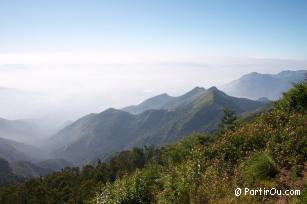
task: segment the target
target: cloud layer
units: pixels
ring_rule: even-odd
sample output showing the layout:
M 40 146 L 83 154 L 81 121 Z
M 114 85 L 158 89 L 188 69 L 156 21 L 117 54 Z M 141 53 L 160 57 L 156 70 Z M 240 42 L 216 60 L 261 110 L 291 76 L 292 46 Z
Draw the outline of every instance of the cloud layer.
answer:
M 218 86 L 233 80 L 244 74 L 254 71 L 264 73 L 276 73 L 282 70 L 291 69 L 289 70 L 306 69 L 307 65 L 307 60 L 297 60 L 263 59 L 237 58 L 217 58 L 219 57 L 203 58 L 200 57 L 196 59 L 180 58 L 169 61 L 167 59 L 154 62 L 147 60 L 136 63 L 132 59 L 118 62 L 98 60 L 94 63 L 76 63 L 72 64 L 60 62 L 56 63 L 28 64 L 21 60 L 14 63 L 23 62 L 23 64 L 8 64 L 0 66 L 0 109 L 1 117 L 12 119 L 35 117 L 50 117 L 64 120 L 75 119 L 85 114 L 92 112 L 99 112 L 109 107 L 120 108 L 132 104 L 136 104 L 149 97 L 166 92 L 172 95 L 180 95 L 196 86 L 201 86 L 207 88 L 214 85 Z

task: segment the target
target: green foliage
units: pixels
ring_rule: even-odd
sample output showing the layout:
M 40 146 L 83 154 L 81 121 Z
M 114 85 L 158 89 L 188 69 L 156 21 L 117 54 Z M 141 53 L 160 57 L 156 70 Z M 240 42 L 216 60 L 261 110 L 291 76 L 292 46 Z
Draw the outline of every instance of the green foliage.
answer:
M 281 188 L 285 186 L 295 186 L 290 182 L 303 181 L 301 169 L 295 166 L 302 167 L 307 159 L 307 128 L 306 124 L 307 118 L 303 97 L 295 94 L 303 94 L 302 85 L 295 85 L 285 96 L 282 100 L 278 102 L 271 112 L 264 113 L 248 123 L 237 125 L 234 115 L 230 112 L 226 113 L 222 123 L 223 131 L 216 136 L 208 136 L 201 134 L 193 134 L 172 145 L 168 145 L 159 149 L 148 147 L 141 149 L 136 148 L 131 150 L 118 153 L 107 163 L 99 163 L 96 167 L 88 165 L 82 168 L 66 168 L 59 172 L 54 173 L 40 179 L 33 179 L 21 184 L 0 189 L 0 203 L 40 203 L 44 199 L 45 203 L 83 203 L 87 202 L 98 203 L 120 203 L 124 204 L 141 203 L 156 203 L 160 204 L 171 203 L 189 203 L 193 204 L 204 203 L 227 203 L 231 200 L 235 203 L 253 203 L 258 202 L 275 203 L 275 197 L 247 197 L 234 198 L 234 189 L 239 186 L 243 187 L 247 184 L 252 186 Z M 290 173 L 292 168 L 296 178 L 289 181 L 283 181 L 278 170 L 285 170 Z M 306 185 L 300 197 L 290 199 L 295 202 L 306 203 Z
M 251 185 L 255 183 L 257 181 L 265 180 L 269 179 L 273 177 L 278 173 L 276 164 L 271 157 L 266 153 L 260 152 L 256 152 L 258 153 L 255 153 L 246 161 L 242 163 L 243 173 L 244 178 L 246 179 L 247 183 Z
M 15 183 L 23 181 L 24 180 L 13 173 L 11 168 L 10 167 L 9 162 L 4 159 L 0 158 L 0 187 L 3 186 L 7 185 L 11 183 Z
M 301 191 L 301 195 L 299 197 L 298 195 L 297 202 L 295 203 L 299 204 L 303 204 L 307 203 L 307 184 L 305 185 L 304 185 Z
M 162 160 L 166 163 L 179 163 L 185 161 L 190 154 L 193 149 L 194 148 L 199 145 L 210 142 L 213 139 L 210 137 L 208 137 L 203 134 L 194 134 L 189 137 L 187 137 L 176 143 L 177 144 L 167 146 L 161 150 L 162 154 Z
M 101 193 L 97 195 L 95 202 L 100 203 L 114 204 L 119 203 L 131 204 L 144 203 L 149 203 L 153 199 L 155 190 L 154 186 L 158 184 L 157 178 L 159 178 L 159 171 L 157 166 L 151 166 L 146 168 L 142 171 L 137 170 L 133 175 L 129 176 L 125 176 L 117 180 L 113 183 L 108 183 L 101 188 Z
M 223 112 L 224 114 L 219 125 L 219 132 L 222 134 L 226 132 L 226 131 L 230 131 L 235 129 L 237 127 L 238 123 L 238 119 L 234 111 L 231 110 L 227 108 L 224 108 Z
M 289 168 L 295 164 L 302 164 L 306 159 L 306 114 L 302 111 L 301 106 L 292 106 L 291 111 L 283 110 L 276 106 L 273 111 L 258 116 L 254 121 L 238 126 L 227 126 L 231 129 L 226 128 L 219 137 L 213 137 L 209 140 L 203 136 L 193 135 L 175 144 L 162 148 L 161 153 L 162 163 L 160 164 L 158 183 L 150 185 L 151 191 L 151 203 L 225 203 L 233 199 L 233 190 L 239 185 L 260 185 L 260 187 L 282 187 L 280 185 L 292 185 L 290 184 L 279 184 L 278 171 L 279 168 Z M 274 202 L 274 198 L 267 198 L 247 197 L 235 201 L 240 203 L 251 203 L 263 201 Z M 227 116 L 221 123 L 232 124 L 235 120 L 231 113 L 227 112 Z M 131 176 L 124 177 L 120 182 L 131 179 L 142 173 L 142 171 Z M 115 184 L 109 184 L 107 188 L 118 189 L 122 186 L 117 183 Z M 103 190 L 98 196 L 105 195 L 106 191 Z M 104 197 L 104 202 L 108 204 L 108 198 Z M 297 200 L 304 200 L 302 196 Z M 295 86 L 294 89 L 300 89 Z M 290 90 L 291 93 L 296 91 Z M 125 193 L 129 192 L 128 188 Z
M 0 189 L 0 203 L 9 203 L 7 204 L 16 203 L 49 203 L 53 204 L 62 203 L 83 203 L 90 200 L 95 196 L 95 192 L 98 186 L 109 182 L 113 182 L 117 179 L 130 174 L 138 168 L 144 168 L 145 163 L 158 162 L 159 158 L 159 151 L 152 147 L 147 147 L 143 149 L 136 148 L 118 153 L 107 163 L 98 163 L 95 167 L 91 165 L 86 165 L 80 171 L 79 167 L 67 167 L 58 172 L 56 172 L 39 179 L 31 179 L 21 184 L 17 184 L 10 187 Z
M 289 167 L 298 163 L 301 163 L 307 159 L 307 139 L 306 135 L 307 131 L 306 120 L 307 122 L 307 114 L 293 113 L 288 114 L 280 113 L 276 114 L 273 110 L 273 113 L 264 116 L 264 121 L 268 123 L 272 128 L 272 134 L 270 139 L 267 144 L 267 149 L 269 149 L 272 156 L 278 161 L 280 166 L 284 166 Z
M 283 99 L 277 102 L 276 107 L 277 110 L 286 111 L 291 111 L 306 112 L 307 110 L 307 83 L 305 80 L 304 82 L 298 83 L 293 86 L 295 87 L 291 89 L 287 92 L 283 94 Z
M 297 181 L 299 171 L 298 173 L 298 170 L 297 165 L 293 165 L 291 168 L 291 176 L 292 186 L 294 182 Z

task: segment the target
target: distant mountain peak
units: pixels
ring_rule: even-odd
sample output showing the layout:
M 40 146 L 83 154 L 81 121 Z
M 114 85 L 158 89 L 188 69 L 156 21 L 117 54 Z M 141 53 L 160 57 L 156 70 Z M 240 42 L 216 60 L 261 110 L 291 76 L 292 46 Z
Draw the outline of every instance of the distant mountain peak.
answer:
M 178 97 L 179 98 L 189 97 L 192 96 L 196 96 L 204 92 L 205 90 L 205 88 L 200 87 L 196 86 L 196 87 L 184 94 Z
M 163 94 L 160 94 L 156 96 L 152 97 L 148 99 L 147 99 L 140 104 L 143 104 L 148 103 L 156 100 L 160 100 L 162 98 L 167 98 L 165 99 L 169 98 L 173 98 L 166 93 L 161 93 Z
M 287 74 L 295 71 L 288 70 L 284 70 L 278 73 L 279 74 Z
M 253 78 L 258 77 L 262 75 L 264 75 L 257 72 L 252 72 L 247 74 L 246 74 L 239 78 L 238 80 L 248 80 Z
M 163 93 L 156 96 L 157 97 L 168 97 L 170 96 L 166 93 Z
M 261 73 L 255 72 L 251 72 L 250 75 L 259 75 Z
M 99 114 L 99 115 L 106 114 L 119 114 L 123 113 L 127 114 L 127 112 L 125 112 L 125 111 L 113 108 L 109 108 L 107 109 Z
M 205 88 L 197 86 L 190 91 L 204 91 L 205 89 Z
M 119 111 L 117 109 L 110 107 L 112 108 L 109 108 L 102 112 L 114 112 Z
M 213 86 L 211 87 L 207 90 L 207 91 L 213 95 L 213 96 L 217 97 L 222 96 L 223 97 L 227 96 L 224 92 L 218 89 L 217 87 Z
M 216 87 L 214 86 L 210 87 L 207 91 L 209 91 L 215 94 L 221 94 L 225 95 L 225 93 Z
M 220 91 L 216 88 L 218 87 L 213 86 L 211 87 L 207 90 L 214 91 Z
M 252 111 L 260 107 L 263 103 L 246 99 L 230 97 L 215 87 L 207 89 L 196 87 L 184 95 L 177 97 L 173 97 L 168 101 L 156 101 L 150 104 L 141 103 L 143 106 L 132 106 L 139 108 L 137 114 L 133 115 L 123 111 L 110 108 L 90 120 L 78 121 L 56 135 L 55 138 L 66 143 L 54 149 L 50 154 L 55 158 L 63 158 L 77 164 L 81 164 L 87 161 L 125 149 L 147 145 L 153 145 L 158 146 L 171 143 L 181 138 L 185 135 L 194 132 L 211 132 L 217 127 L 223 112 L 224 107 L 228 107 L 238 113 L 242 113 L 246 111 Z
M 285 70 L 280 72 L 276 75 L 279 77 L 283 77 L 281 78 L 287 77 L 291 77 L 291 75 L 298 75 L 307 73 L 307 70 L 299 70 L 295 71 L 289 70 Z
M 197 86 L 183 95 L 177 97 L 169 96 L 168 94 L 164 93 L 150 98 L 137 105 L 130 106 L 123 108 L 123 110 L 133 114 L 138 114 L 148 110 L 156 110 L 160 109 L 169 110 L 173 110 L 181 106 L 185 105 L 189 103 L 205 92 L 205 89 Z
M 275 100 L 279 99 L 282 95 L 282 93 L 286 91 L 292 87 L 293 83 L 296 83 L 304 79 L 305 77 L 306 70 L 285 70 L 275 74 L 263 74 L 255 72 L 252 72 L 248 74 L 244 75 L 238 79 L 231 82 L 221 87 L 223 91 L 232 96 L 238 97 L 242 97 L 256 100 L 262 97 L 266 97 L 270 100 Z

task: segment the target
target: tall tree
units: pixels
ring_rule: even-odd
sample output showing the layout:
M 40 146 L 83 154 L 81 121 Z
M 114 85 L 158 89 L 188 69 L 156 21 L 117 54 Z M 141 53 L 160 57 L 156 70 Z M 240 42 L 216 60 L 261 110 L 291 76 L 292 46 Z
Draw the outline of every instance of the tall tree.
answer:
M 234 130 L 237 124 L 238 120 L 238 119 L 234 111 L 233 111 L 228 108 L 224 108 L 223 113 L 224 111 L 224 114 L 219 125 L 219 133 L 223 133 L 230 130 Z

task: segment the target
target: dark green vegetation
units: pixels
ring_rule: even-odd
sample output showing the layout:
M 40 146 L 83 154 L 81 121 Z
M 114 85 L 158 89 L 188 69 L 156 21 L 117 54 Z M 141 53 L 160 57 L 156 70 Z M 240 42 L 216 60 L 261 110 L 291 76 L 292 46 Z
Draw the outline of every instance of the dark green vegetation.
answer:
M 98 162 L 96 166 L 87 165 L 80 169 L 77 167 L 67 167 L 59 171 L 38 179 L 31 179 L 21 184 L 14 185 L 0 189 L 0 203 L 2 204 L 6 203 L 10 204 L 19 203 L 48 203 L 52 204 L 61 203 L 83 203 L 84 200 L 90 200 L 95 197 L 96 187 L 97 187 L 107 182 L 114 182 L 116 178 L 134 172 L 136 168 L 143 168 L 145 164 L 151 162 L 158 163 L 160 152 L 151 147 L 147 147 L 143 149 L 135 148 L 129 151 L 122 151 L 115 156 L 107 163 Z M 9 168 L 8 163 L 5 168 Z
M 282 202 L 289 198 L 292 203 L 306 203 L 307 195 L 306 177 L 307 173 L 307 107 L 306 103 L 307 93 L 307 83 L 300 83 L 286 93 L 284 98 L 278 102 L 270 112 L 263 113 L 250 121 L 246 122 L 237 120 L 229 109 L 225 114 L 220 125 L 222 129 L 213 135 L 193 134 L 172 145 L 165 146 L 159 149 L 149 148 L 140 149 L 136 148 L 132 150 L 120 152 L 108 162 L 104 163 L 99 162 L 95 167 L 90 165 L 84 166 L 81 170 L 77 168 L 67 168 L 39 179 L 32 179 L 21 184 L 14 185 L 0 189 L 0 203 L 34 203 L 111 203 L 123 203 L 127 204 L 146 203 L 214 203 L 267 203 Z M 234 196 L 235 187 L 269 188 L 274 187 L 278 189 L 302 189 L 302 195 L 295 197 L 243 196 L 239 197 Z
M 239 122 L 234 118 L 232 113 L 227 110 L 220 126 L 225 129 L 213 137 L 193 135 L 176 144 L 161 149 L 162 164 L 148 164 L 141 170 L 135 171 L 132 175 L 128 175 L 118 179 L 113 183 L 102 185 L 99 193 L 93 202 L 104 203 L 229 203 L 230 201 L 242 203 L 272 203 L 285 201 L 289 199 L 294 203 L 304 203 L 306 199 L 306 183 L 307 165 L 306 161 L 307 157 L 307 119 L 306 110 L 307 86 L 304 82 L 297 85 L 287 93 L 275 106 L 272 111 L 262 114 L 249 123 Z M 262 196 L 242 196 L 238 198 L 234 196 L 234 188 L 243 187 L 289 189 L 303 189 L 304 193 L 300 196 L 291 198 Z
M 3 186 L 25 180 L 27 178 L 31 178 L 43 176 L 51 173 L 52 172 L 60 170 L 65 167 L 68 166 L 73 166 L 73 164 L 63 160 L 45 160 L 41 162 L 34 163 L 29 161 L 24 160 L 18 161 L 9 162 L 9 161 L 2 158 L 0 158 L 0 186 Z
M 5 159 L 0 158 L 0 187 L 3 186 L 14 183 L 21 182 L 23 179 L 20 177 L 19 177 L 13 173 L 11 168 L 8 162 L 9 161 L 3 160 Z
M 176 142 L 186 135 L 195 132 L 211 132 L 217 128 L 220 119 L 223 114 L 224 107 L 228 107 L 238 114 L 254 111 L 263 106 L 265 102 L 254 101 L 247 99 L 231 97 L 220 91 L 214 87 L 206 90 L 197 87 L 184 95 L 179 97 L 172 97 L 166 100 L 160 100 L 161 96 L 157 98 L 147 100 L 140 106 L 142 110 L 146 107 L 151 109 L 136 115 L 126 112 L 122 110 L 110 109 L 98 114 L 90 114 L 78 120 L 65 128 L 52 138 L 49 142 L 52 152 L 53 158 L 61 158 L 78 164 L 82 164 L 114 153 L 126 149 L 130 149 L 134 147 L 141 147 L 145 145 L 154 145 L 157 147 Z M 163 108 L 158 110 L 155 108 Z
M 45 160 L 38 162 L 32 163 L 34 162 L 26 161 L 21 161 L 11 162 L 10 165 L 14 173 L 21 177 L 26 178 L 38 177 L 46 175 L 52 172 L 60 170 L 65 167 L 68 166 L 73 166 L 73 164 L 64 160 L 58 159 L 48 159 L 50 160 Z
M 79 165 L 96 162 L 99 158 L 104 161 L 109 158 L 116 152 L 146 145 L 154 145 L 158 147 L 176 142 L 185 136 L 194 132 L 206 132 L 211 134 L 218 128 L 222 134 L 224 127 L 217 127 L 223 112 L 224 107 L 228 107 L 240 117 L 249 120 L 257 114 L 271 109 L 273 103 L 264 98 L 254 101 L 228 96 L 214 87 L 207 90 L 203 88 L 197 87 L 181 96 L 175 97 L 163 94 L 151 98 L 136 106 L 130 106 L 120 110 L 110 109 L 98 114 L 89 114 L 64 128 L 50 140 L 43 141 L 47 134 L 53 134 L 57 128 L 52 128 L 49 122 L 35 119 L 21 120 L 10 120 L 0 119 L 0 157 L 8 161 L 11 167 L 16 174 L 23 177 L 41 176 L 65 166 Z M 278 94 L 292 86 L 291 82 L 302 79 L 304 71 L 284 71 L 276 75 L 264 75 L 252 73 L 241 78 L 239 88 L 246 87 L 251 90 L 247 93 L 253 93 L 259 90 L 273 92 L 277 90 Z M 244 86 L 250 84 L 262 87 Z M 262 88 L 266 84 L 270 89 Z M 266 96 L 266 92 L 259 93 Z
M 55 159 L 45 160 L 41 161 L 41 159 L 46 157 L 46 153 L 37 148 L 33 146 L 6 139 L 0 138 L 0 158 L 8 162 L 12 173 L 16 177 L 20 178 L 33 177 L 38 177 L 50 173 L 54 171 L 59 170 L 64 167 L 72 165 L 72 163 L 59 159 Z M 4 177 L 0 176 L 0 180 Z

